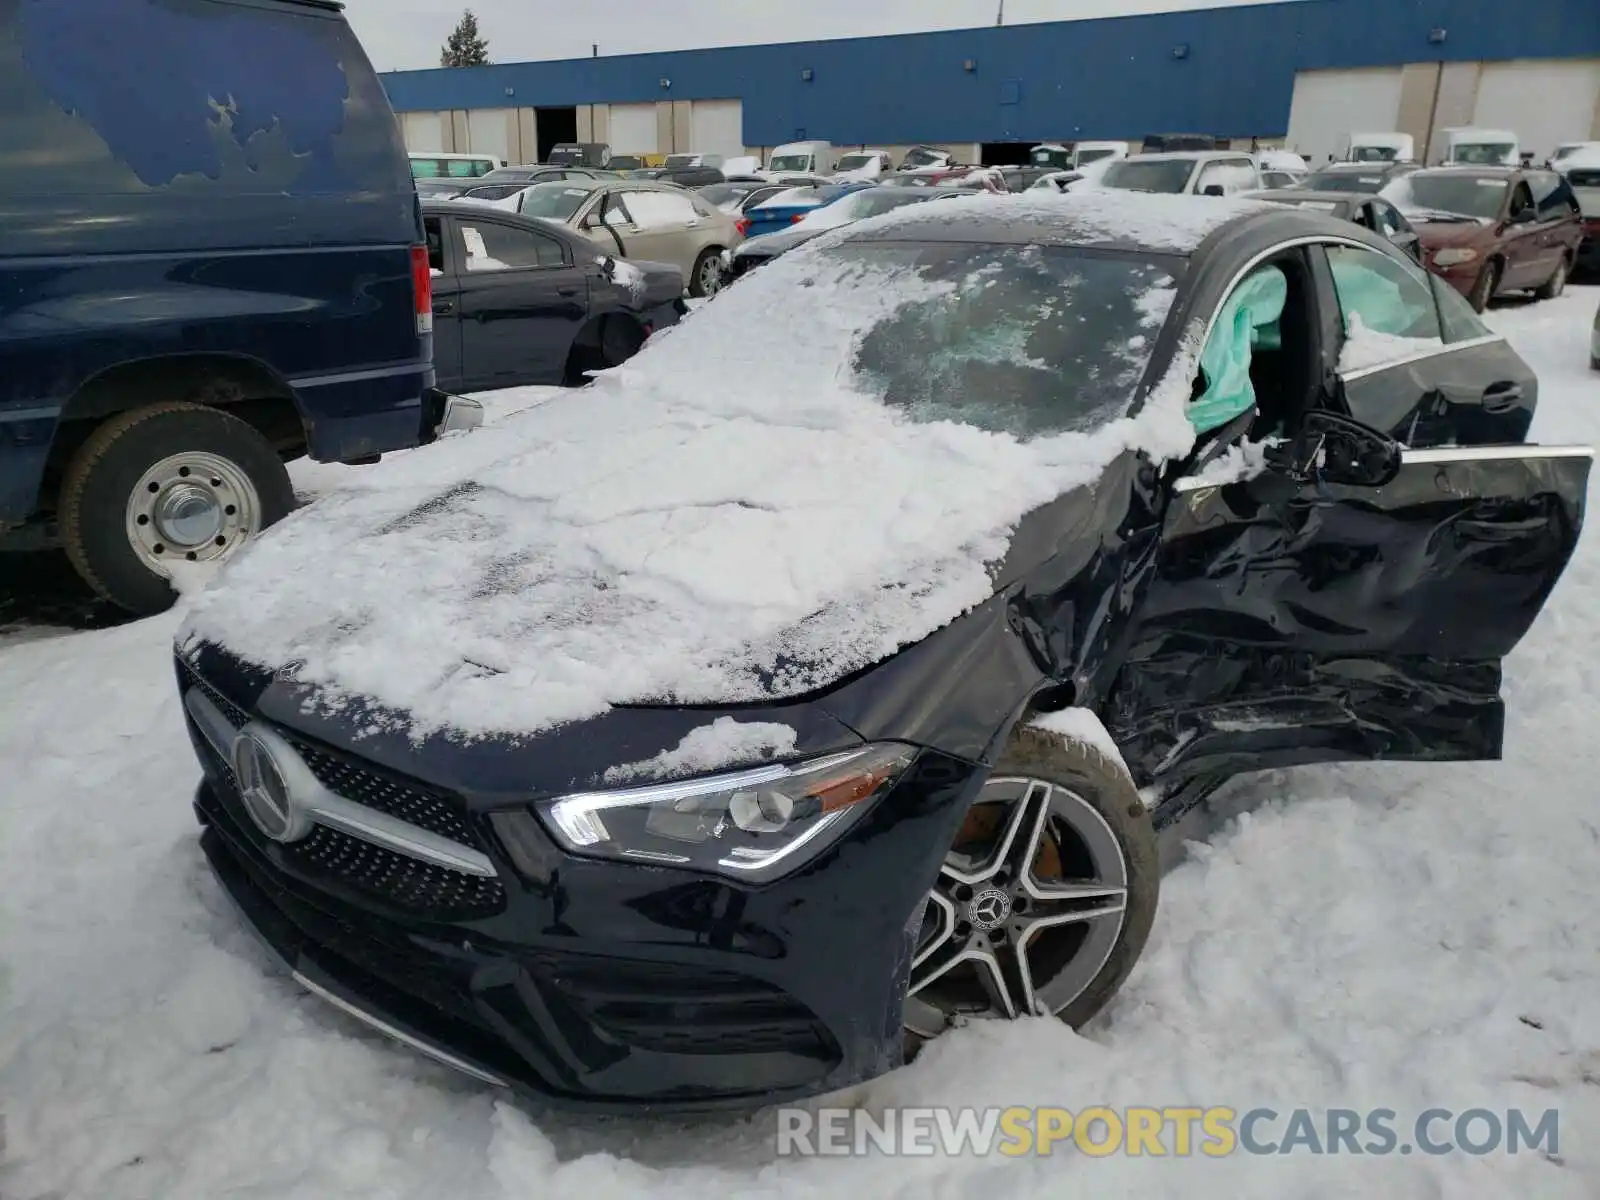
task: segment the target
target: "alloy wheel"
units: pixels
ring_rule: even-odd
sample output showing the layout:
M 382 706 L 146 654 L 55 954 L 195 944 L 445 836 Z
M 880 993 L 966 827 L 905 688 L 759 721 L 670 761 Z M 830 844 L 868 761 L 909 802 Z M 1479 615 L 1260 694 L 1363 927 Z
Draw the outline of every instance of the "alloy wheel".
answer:
M 1128 900 L 1128 865 L 1107 820 L 1076 791 L 1051 781 L 1024 777 L 991 778 L 967 816 L 927 898 L 904 1010 L 908 1032 L 926 1039 L 968 1019 L 1018 1017 L 1060 1013 L 1087 990 L 1105 966 L 1117 944 Z

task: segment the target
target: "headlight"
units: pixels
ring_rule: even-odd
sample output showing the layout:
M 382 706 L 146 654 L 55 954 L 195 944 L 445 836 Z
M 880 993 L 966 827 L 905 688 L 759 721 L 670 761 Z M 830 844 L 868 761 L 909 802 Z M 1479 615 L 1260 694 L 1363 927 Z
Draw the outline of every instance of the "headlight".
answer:
M 1449 266 L 1465 264 L 1476 260 L 1479 256 L 1478 250 L 1467 248 L 1450 248 L 1437 251 L 1433 260 L 1436 265 L 1443 266 Z
M 752 882 L 764 882 L 799 868 L 839 837 L 893 786 L 915 755 L 911 747 L 887 743 L 790 765 L 777 764 L 740 772 L 628 789 L 573 794 L 538 803 L 536 809 L 544 825 L 564 848 L 579 855 L 705 871 Z M 496 825 L 514 858 L 516 814 L 496 814 Z

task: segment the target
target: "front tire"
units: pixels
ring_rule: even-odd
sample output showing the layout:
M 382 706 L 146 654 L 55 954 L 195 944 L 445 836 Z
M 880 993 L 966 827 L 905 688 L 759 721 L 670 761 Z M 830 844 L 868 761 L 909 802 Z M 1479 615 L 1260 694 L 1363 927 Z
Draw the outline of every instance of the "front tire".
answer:
M 691 296 L 701 298 L 715 295 L 721 288 L 723 280 L 721 261 L 721 249 L 714 247 L 709 247 L 701 252 L 693 265 L 689 288 Z
M 1160 871 L 1157 844 L 1150 816 L 1125 768 L 1092 745 L 1023 725 L 1016 731 L 964 821 L 925 905 L 922 930 L 913 960 L 904 1011 L 909 1050 L 964 1020 L 1051 1014 L 1078 1028 L 1102 1009 L 1124 982 L 1148 940 L 1159 899 Z
M 1498 290 L 1501 273 L 1500 263 L 1492 259 L 1484 268 L 1474 285 L 1469 300 L 1474 310 L 1480 314 L 1484 312 Z
M 1534 292 L 1536 300 L 1554 300 L 1563 294 L 1570 272 L 1570 263 L 1564 254 L 1555 271 L 1549 280 Z
M 135 615 L 151 615 L 170 608 L 177 597 L 166 562 L 220 563 L 234 556 L 248 540 L 292 511 L 295 496 L 286 469 L 271 445 L 251 425 L 221 410 L 185 403 L 167 403 L 130 411 L 109 419 L 91 434 L 67 465 L 57 512 L 63 545 L 75 570 L 99 595 Z

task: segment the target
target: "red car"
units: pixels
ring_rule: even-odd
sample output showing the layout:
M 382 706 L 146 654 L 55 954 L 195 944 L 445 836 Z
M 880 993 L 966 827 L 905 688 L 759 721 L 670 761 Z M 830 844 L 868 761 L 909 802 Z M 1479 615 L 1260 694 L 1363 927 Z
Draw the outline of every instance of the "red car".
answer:
M 1585 230 L 1578 202 L 1569 184 L 1556 171 L 1477 166 L 1426 169 L 1412 172 L 1390 185 L 1383 194 L 1402 210 L 1419 233 L 1426 265 L 1468 298 L 1476 310 L 1482 311 L 1494 296 L 1507 292 L 1532 290 L 1541 300 L 1560 295 L 1576 262 Z

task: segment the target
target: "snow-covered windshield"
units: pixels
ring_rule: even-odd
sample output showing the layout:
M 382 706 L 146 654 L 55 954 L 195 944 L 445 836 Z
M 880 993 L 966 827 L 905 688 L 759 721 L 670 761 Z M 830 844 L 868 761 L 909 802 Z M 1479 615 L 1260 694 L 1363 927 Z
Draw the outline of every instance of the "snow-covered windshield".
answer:
M 845 225 L 864 218 L 881 214 L 906 204 L 924 202 L 930 198 L 927 194 L 907 189 L 888 191 L 873 189 L 848 195 L 833 203 L 821 206 L 806 214 L 797 224 L 796 228 L 819 229 Z
M 1124 159 L 1111 163 L 1105 170 L 1099 183 L 1107 188 L 1167 194 L 1180 194 L 1184 192 L 1198 164 L 1198 160 L 1186 159 L 1162 159 L 1148 160 Z
M 769 161 L 768 170 L 773 173 L 794 172 L 806 172 L 811 170 L 813 162 L 812 154 L 785 154 L 775 156 Z
M 594 189 L 575 185 L 570 182 L 551 182 L 530 187 L 522 193 L 518 209 L 524 215 L 564 221 L 572 217 L 590 196 Z
M 1395 181 L 1383 190 L 1382 196 L 1403 210 L 1428 210 L 1458 214 L 1485 220 L 1494 220 L 1500 215 L 1509 185 L 1507 179 L 1466 174 L 1442 174 L 1414 173 Z
M 843 230 L 782 256 L 661 334 L 624 365 L 496 425 L 368 468 L 349 487 L 279 522 L 195 599 L 182 640 L 217 641 L 253 664 L 301 663 L 298 679 L 321 688 L 330 703 L 366 696 L 415 730 L 527 734 L 640 701 L 724 702 L 804 695 L 928 635 L 992 595 L 1018 521 L 1065 491 L 1088 484 L 1131 446 L 1162 462 L 1191 448 L 1194 429 L 1183 412 L 1198 358 L 1187 348 L 1139 413 L 1125 420 L 1176 291 L 1174 260 L 1124 251 L 919 242 L 914 219 L 890 243 L 844 238 Z M 1132 238 L 1158 219 L 1102 211 L 1107 238 Z M 993 197 L 995 219 L 1029 211 L 1017 197 Z
M 846 154 L 839 158 L 835 168 L 840 171 L 846 171 L 855 170 L 871 166 L 877 162 L 877 154 Z

